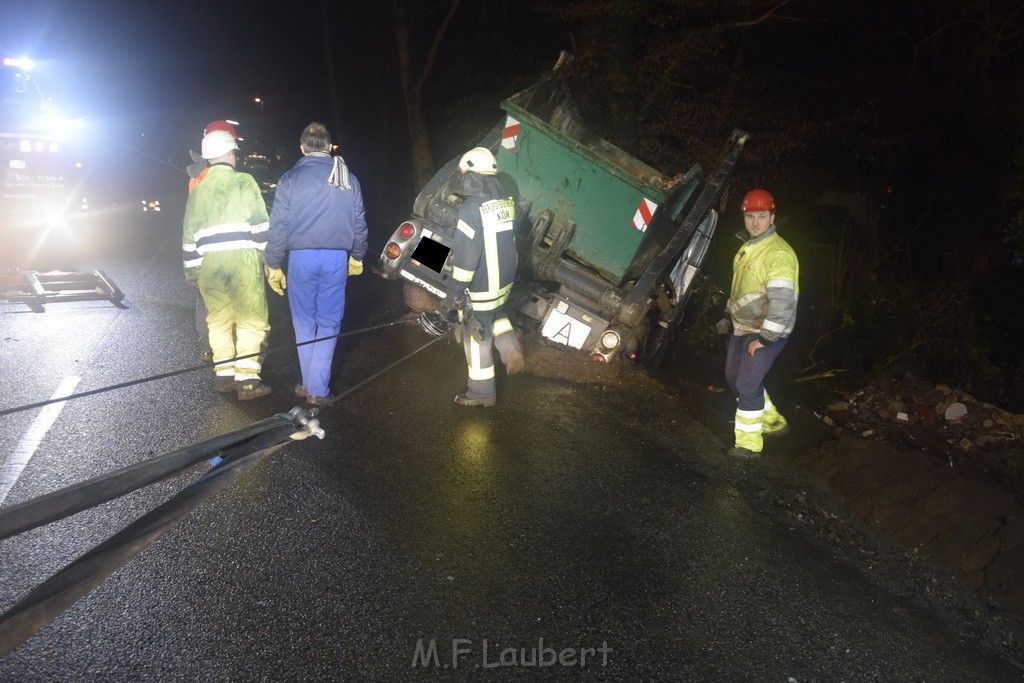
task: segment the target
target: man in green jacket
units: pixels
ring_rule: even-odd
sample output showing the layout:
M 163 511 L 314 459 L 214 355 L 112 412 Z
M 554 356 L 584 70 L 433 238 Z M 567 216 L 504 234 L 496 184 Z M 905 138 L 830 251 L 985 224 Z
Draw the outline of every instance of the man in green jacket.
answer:
M 207 322 L 215 366 L 214 386 L 219 393 L 235 392 L 239 400 L 249 400 L 268 395 L 272 390 L 261 383 L 259 354 L 269 328 L 263 269 L 269 219 L 258 185 L 249 174 L 236 171 L 238 147 L 233 136 L 225 130 L 215 130 L 208 133 L 202 140 L 202 157 L 211 164 L 206 176 L 189 195 L 185 213 L 183 235 L 183 255 L 186 280 L 199 289 L 207 308 Z

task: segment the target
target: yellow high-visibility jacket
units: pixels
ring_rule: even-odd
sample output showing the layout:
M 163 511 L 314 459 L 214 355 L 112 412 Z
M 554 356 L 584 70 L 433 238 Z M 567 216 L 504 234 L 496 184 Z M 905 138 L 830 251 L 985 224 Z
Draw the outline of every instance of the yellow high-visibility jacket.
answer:
M 777 234 L 774 223 L 764 234 L 755 239 L 748 239 L 734 257 L 732 285 L 727 310 L 733 322 L 733 335 L 758 334 L 764 342 L 769 343 L 790 335 L 795 325 L 799 290 L 799 266 L 797 256 L 789 244 Z

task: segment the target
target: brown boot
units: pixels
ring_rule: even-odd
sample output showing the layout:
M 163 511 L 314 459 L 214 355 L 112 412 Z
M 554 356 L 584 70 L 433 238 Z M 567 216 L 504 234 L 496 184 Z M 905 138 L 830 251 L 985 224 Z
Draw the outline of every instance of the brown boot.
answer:
M 270 394 L 272 390 L 258 379 L 251 379 L 253 380 L 237 381 L 235 385 L 238 400 L 242 401 L 260 398 Z
M 217 392 L 222 393 L 228 393 L 236 390 L 234 375 L 214 375 L 214 387 Z

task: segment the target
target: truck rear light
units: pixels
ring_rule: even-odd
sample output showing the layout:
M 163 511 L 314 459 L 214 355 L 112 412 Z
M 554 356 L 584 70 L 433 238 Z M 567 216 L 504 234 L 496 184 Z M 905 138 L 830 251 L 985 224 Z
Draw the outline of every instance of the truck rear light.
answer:
M 397 259 L 401 254 L 401 249 L 399 245 L 395 242 L 390 242 L 386 247 L 384 253 L 385 257 L 391 260 Z
M 592 361 L 601 362 L 606 362 L 606 358 L 600 353 L 594 353 L 590 356 Z
M 403 240 L 407 240 L 411 238 L 415 235 L 416 230 L 414 225 L 410 223 L 406 222 L 401 225 L 399 229 L 399 235 Z

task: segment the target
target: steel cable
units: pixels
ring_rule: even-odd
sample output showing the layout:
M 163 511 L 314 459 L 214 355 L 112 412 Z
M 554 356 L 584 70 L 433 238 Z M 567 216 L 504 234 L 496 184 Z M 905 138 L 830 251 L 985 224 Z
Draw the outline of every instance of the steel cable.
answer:
M 218 365 L 233 363 L 238 360 L 273 354 L 301 346 L 328 340 L 335 339 L 393 326 L 399 324 L 416 320 L 416 317 L 407 317 L 391 322 L 341 333 L 290 345 L 274 347 L 268 350 L 224 360 L 205 363 L 201 365 L 185 368 L 82 392 L 59 398 L 55 398 L 11 408 L 0 410 L 0 417 L 49 405 L 86 397 L 162 379 L 173 377 L 207 369 L 214 368 Z

